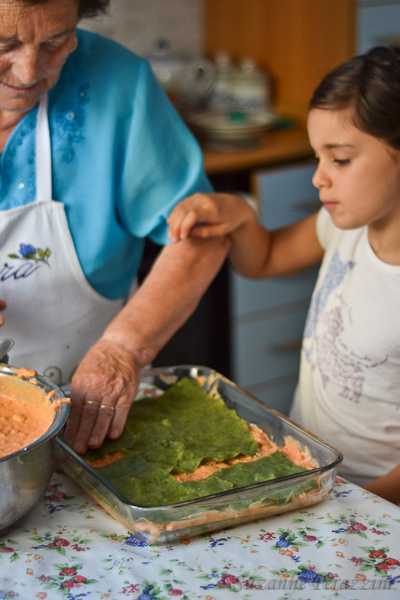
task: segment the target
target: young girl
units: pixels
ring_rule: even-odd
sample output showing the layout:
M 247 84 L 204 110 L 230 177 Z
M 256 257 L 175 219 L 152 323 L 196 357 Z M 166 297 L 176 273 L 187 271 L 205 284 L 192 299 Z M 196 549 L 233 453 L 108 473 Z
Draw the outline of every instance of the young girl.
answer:
M 258 223 L 254 211 L 242 197 L 226 194 L 198 194 L 183 201 L 172 212 L 169 220 L 171 241 L 176 242 L 189 236 L 205 237 L 229 235 L 231 240 L 230 260 L 234 269 L 244 276 L 252 278 L 272 277 L 292 272 L 322 261 L 304 332 L 299 379 L 291 414 L 294 420 L 340 449 L 344 453 L 341 475 L 396 503 L 400 502 L 400 137 L 400 48 L 378 47 L 345 63 L 330 73 L 316 89 L 309 105 L 308 132 L 318 163 L 312 182 L 319 190 L 322 207 L 318 213 L 296 224 L 269 232 Z

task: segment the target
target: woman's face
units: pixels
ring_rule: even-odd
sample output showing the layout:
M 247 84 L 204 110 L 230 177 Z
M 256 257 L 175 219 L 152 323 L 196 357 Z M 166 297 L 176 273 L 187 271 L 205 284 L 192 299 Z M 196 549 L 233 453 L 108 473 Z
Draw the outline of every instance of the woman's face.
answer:
M 0 111 L 27 112 L 34 107 L 43 93 L 49 90 L 57 83 L 63 66 L 74 47 L 76 40 L 75 34 L 77 25 L 79 0 L 49 0 L 43 4 L 31 5 L 19 0 L 0 0 Z

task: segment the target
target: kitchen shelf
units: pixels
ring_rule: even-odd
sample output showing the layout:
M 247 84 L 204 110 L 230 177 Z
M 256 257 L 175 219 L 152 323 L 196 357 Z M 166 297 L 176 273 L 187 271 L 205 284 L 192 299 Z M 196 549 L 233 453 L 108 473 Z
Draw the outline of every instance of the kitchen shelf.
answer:
M 286 129 L 279 129 L 267 131 L 258 141 L 258 145 L 253 148 L 249 148 L 241 151 L 223 152 L 209 150 L 205 148 L 203 153 L 204 157 L 205 170 L 209 174 L 234 171 L 247 170 L 252 170 L 270 165 L 272 165 L 305 159 L 312 156 L 312 150 L 309 144 L 306 128 L 304 124 L 296 124 Z

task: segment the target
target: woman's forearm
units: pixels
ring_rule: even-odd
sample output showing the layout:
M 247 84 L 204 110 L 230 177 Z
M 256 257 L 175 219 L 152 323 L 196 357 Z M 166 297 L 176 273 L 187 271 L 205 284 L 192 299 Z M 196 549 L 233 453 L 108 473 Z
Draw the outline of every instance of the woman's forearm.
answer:
M 130 351 L 143 366 L 151 362 L 159 351 L 172 336 L 185 322 L 194 311 L 204 293 L 219 271 L 227 255 L 229 244 L 227 237 L 207 240 L 188 239 L 177 244 L 171 244 L 163 248 L 144 282 L 129 302 L 104 332 L 103 339 L 123 346 Z

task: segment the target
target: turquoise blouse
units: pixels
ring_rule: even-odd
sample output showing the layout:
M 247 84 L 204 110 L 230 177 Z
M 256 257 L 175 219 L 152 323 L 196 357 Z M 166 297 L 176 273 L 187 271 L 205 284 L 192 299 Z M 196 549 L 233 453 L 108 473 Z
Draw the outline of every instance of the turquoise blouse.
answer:
M 53 199 L 64 203 L 70 230 L 83 271 L 90 284 L 102 295 L 111 299 L 123 297 L 128 291 L 140 265 L 146 236 L 159 245 L 168 243 L 166 219 L 171 210 L 181 199 L 198 191 L 211 191 L 211 186 L 204 172 L 201 150 L 191 134 L 178 116 L 155 78 L 147 61 L 112 41 L 90 32 L 78 30 L 79 48 L 69 56 L 57 85 L 49 92 L 49 116 L 52 150 Z M 1 157 L 0 211 L 27 204 L 35 200 L 35 142 L 37 106 L 18 123 L 10 138 Z

